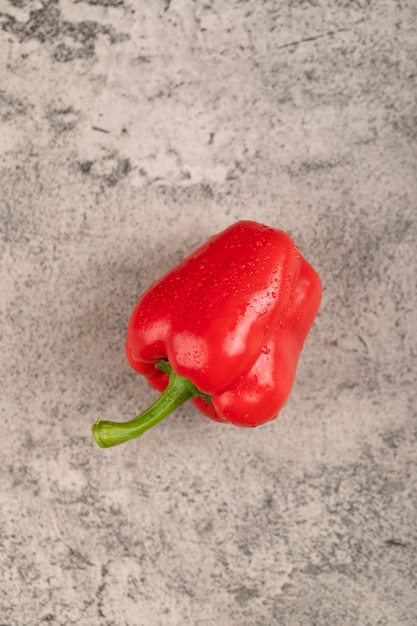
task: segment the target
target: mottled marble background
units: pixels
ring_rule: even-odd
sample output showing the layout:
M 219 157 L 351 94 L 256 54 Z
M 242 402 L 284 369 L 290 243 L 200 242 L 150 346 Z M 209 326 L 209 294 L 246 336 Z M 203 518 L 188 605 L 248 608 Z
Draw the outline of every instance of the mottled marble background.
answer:
M 417 332 L 417 3 L 413 0 L 32 0 L 0 0 L 0 111 L 1 311 L 0 626 L 414 626 L 417 622 L 417 382 L 416 378 Z M 127 322 L 136 298 L 147 285 L 212 234 L 245 217 L 288 230 L 324 280 L 322 311 L 305 346 L 292 395 L 278 420 L 252 432 L 217 424 L 199 415 L 189 403 L 141 439 L 112 449 L 100 451 L 91 437 L 91 426 L 99 414 L 109 419 L 130 419 L 154 400 L 155 392 L 127 366 L 123 347 Z

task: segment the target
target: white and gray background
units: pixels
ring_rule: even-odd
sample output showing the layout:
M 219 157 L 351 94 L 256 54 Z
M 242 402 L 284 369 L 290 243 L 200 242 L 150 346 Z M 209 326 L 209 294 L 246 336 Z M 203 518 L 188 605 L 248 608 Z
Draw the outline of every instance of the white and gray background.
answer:
M 9 626 L 416 626 L 417 614 L 416 246 L 417 172 L 417 3 L 413 0 L 143 0 L 0 0 L 0 386 L 0 625 Z M 128 317 L 142 289 L 209 237 L 239 219 L 254 219 L 289 231 L 323 279 L 324 295 L 319 317 L 306 343 L 292 395 L 278 420 L 251 432 L 211 422 L 187 404 L 141 439 L 113 449 L 99 450 L 89 433 L 95 418 L 128 419 L 152 403 L 156 392 L 128 368 L 123 348 Z

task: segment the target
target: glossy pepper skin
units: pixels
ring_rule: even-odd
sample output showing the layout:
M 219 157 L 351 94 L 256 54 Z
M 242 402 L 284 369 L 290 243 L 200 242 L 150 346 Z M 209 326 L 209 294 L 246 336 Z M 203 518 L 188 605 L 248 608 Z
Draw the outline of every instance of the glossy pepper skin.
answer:
M 251 221 L 240 221 L 213 237 L 151 286 L 140 298 L 129 321 L 126 344 L 127 359 L 134 370 L 145 376 L 151 385 L 162 392 L 168 385 L 170 370 L 193 385 L 194 393 L 190 396 L 199 410 L 214 420 L 245 427 L 255 427 L 275 418 L 288 398 L 293 384 L 300 352 L 318 311 L 321 298 L 321 283 L 317 273 L 300 254 L 292 238 L 282 231 Z

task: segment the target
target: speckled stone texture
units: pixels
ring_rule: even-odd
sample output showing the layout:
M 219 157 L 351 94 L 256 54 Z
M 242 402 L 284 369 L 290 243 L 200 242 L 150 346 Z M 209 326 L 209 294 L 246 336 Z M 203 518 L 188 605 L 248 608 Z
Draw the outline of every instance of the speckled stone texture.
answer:
M 417 180 L 417 5 L 414 0 L 194 0 L 62 0 L 0 0 L 0 114 L 1 310 L 0 624 L 6 626 L 416 626 L 417 612 L 416 310 Z M 288 230 L 324 280 L 324 297 L 319 317 L 305 346 L 292 395 L 277 421 L 251 431 L 216 424 L 197 413 L 190 402 L 139 440 L 105 451 L 95 446 L 90 429 L 97 416 L 127 420 L 152 403 L 156 393 L 126 365 L 123 346 L 128 317 L 141 291 L 210 235 L 245 217 Z

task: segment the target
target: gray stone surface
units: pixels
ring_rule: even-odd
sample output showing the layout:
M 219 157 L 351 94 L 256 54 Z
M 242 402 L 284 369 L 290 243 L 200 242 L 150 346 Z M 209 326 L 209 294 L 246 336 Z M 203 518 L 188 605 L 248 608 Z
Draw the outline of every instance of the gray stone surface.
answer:
M 1 310 L 0 623 L 4 626 L 52 625 L 129 626 L 414 626 L 417 622 L 416 314 L 417 82 L 417 6 L 414 0 L 292 0 L 248 1 L 125 0 L 51 1 L 0 0 L 0 24 Z M 134 416 L 154 399 L 156 393 L 127 367 L 123 347 L 127 321 L 137 297 L 148 284 L 212 234 L 241 218 L 255 219 L 289 231 L 323 278 L 324 296 L 320 315 L 305 346 L 292 396 L 277 421 L 250 432 L 205 420 L 189 403 L 141 439 L 103 452 L 95 445 L 89 430 L 98 415 L 119 420 Z

